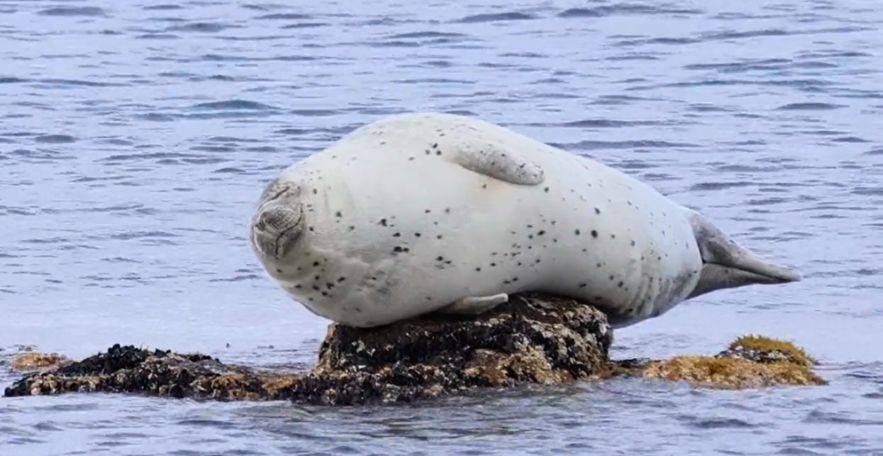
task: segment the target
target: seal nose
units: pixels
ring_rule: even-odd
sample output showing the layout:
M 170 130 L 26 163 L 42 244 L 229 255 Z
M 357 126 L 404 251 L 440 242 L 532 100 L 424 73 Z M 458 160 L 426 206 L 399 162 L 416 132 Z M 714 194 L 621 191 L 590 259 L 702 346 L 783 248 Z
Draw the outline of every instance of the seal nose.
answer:
M 261 196 L 257 211 L 252 219 L 250 239 L 256 253 L 261 257 L 279 259 L 285 256 L 303 233 L 304 217 L 302 205 L 298 199 L 300 192 L 300 186 L 278 179 L 269 184 Z
M 262 255 L 280 260 L 290 251 L 292 246 L 300 237 L 303 231 L 303 212 L 299 204 L 286 204 L 275 201 L 270 201 L 260 207 L 254 218 L 251 238 L 254 248 Z

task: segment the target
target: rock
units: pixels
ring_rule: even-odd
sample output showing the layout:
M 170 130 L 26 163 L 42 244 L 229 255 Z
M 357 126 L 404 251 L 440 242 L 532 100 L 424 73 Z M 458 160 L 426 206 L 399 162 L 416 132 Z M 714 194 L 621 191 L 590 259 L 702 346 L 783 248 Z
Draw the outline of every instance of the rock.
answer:
M 47 354 L 32 352 L 26 352 L 13 357 L 10 362 L 10 366 L 13 370 L 26 372 L 31 371 L 41 371 L 50 370 L 71 363 L 72 361 L 61 355 L 53 353 Z
M 806 354 L 804 350 L 791 343 L 760 336 L 744 336 L 733 341 L 726 350 L 713 357 L 709 356 L 677 356 L 668 360 L 623 364 L 619 366 L 618 373 L 672 381 L 685 381 L 695 386 L 723 389 L 735 389 L 790 385 L 823 385 L 827 382 L 813 371 L 815 361 Z
M 508 303 L 481 315 L 469 317 L 434 314 L 377 328 L 361 329 L 332 324 L 320 349 L 318 363 L 312 371 L 302 374 L 262 372 L 239 366 L 230 366 L 205 355 L 184 355 L 166 351 L 115 345 L 106 352 L 50 371 L 29 374 L 5 390 L 7 396 L 50 394 L 79 391 L 134 392 L 161 396 L 207 398 L 226 400 L 290 399 L 295 401 L 330 405 L 403 402 L 458 393 L 485 387 L 511 387 L 519 383 L 562 384 L 606 372 L 612 333 L 604 314 L 592 307 L 570 299 L 535 295 L 515 296 Z
M 5 390 L 6 396 L 15 396 L 99 391 L 226 400 L 284 400 L 329 405 L 406 402 L 468 392 L 480 388 L 507 388 L 526 383 L 556 385 L 594 377 L 631 376 L 672 381 L 685 381 L 696 386 L 716 388 L 743 388 L 782 385 L 820 385 L 826 382 L 813 372 L 814 361 L 803 350 L 790 343 L 757 336 L 741 337 L 716 356 L 678 356 L 668 360 L 625 360 L 610 362 L 607 355 L 613 335 L 604 315 L 594 307 L 569 299 L 534 294 L 512 296 L 510 302 L 478 316 L 428 315 L 382 327 L 362 329 L 332 324 L 321 346 L 317 365 L 307 373 L 266 372 L 223 363 L 210 356 L 115 345 L 102 354 L 28 374 Z M 37 365 L 44 360 L 37 354 L 29 354 Z

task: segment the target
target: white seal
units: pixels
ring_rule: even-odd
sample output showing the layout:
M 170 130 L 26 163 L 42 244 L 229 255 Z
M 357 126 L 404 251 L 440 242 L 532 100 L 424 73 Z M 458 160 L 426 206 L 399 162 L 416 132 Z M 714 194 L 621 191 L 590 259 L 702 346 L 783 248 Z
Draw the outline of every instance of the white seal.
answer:
M 316 314 L 347 325 L 367 328 L 435 311 L 479 313 L 507 300 L 509 294 L 527 291 L 553 293 L 591 303 L 607 313 L 613 325 L 623 326 L 659 315 L 685 299 L 716 289 L 759 283 L 782 283 L 799 279 L 789 270 L 765 263 L 738 246 L 697 213 L 675 203 L 643 183 L 599 163 L 541 143 L 498 126 L 462 116 L 439 114 L 410 114 L 390 117 L 361 127 L 327 149 L 289 167 L 265 190 L 251 224 L 251 244 L 266 269 L 292 296 Z

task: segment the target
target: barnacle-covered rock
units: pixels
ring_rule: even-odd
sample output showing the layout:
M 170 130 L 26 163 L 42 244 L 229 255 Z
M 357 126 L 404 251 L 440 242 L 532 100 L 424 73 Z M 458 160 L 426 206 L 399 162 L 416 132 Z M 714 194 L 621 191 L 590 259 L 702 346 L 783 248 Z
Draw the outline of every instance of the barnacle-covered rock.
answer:
M 511 387 L 519 383 L 560 384 L 606 372 L 612 333 L 604 314 L 592 307 L 574 300 L 543 295 L 515 295 L 508 303 L 478 316 L 428 315 L 377 328 L 355 328 L 332 324 L 320 349 L 318 363 L 311 372 L 290 374 L 257 371 L 243 367 L 227 365 L 205 355 L 184 355 L 166 351 L 115 345 L 106 352 L 50 371 L 28 375 L 6 390 L 6 396 L 49 394 L 80 391 L 134 392 L 162 396 L 208 398 L 227 400 L 287 399 L 318 404 L 358 404 L 374 402 L 401 402 L 459 393 L 481 387 Z

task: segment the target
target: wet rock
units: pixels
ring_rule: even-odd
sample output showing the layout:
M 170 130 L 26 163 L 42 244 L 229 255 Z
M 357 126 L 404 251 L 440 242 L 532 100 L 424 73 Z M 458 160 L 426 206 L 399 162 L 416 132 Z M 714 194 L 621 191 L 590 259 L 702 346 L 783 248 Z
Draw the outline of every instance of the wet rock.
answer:
M 99 355 L 28 374 L 5 390 L 6 396 L 15 396 L 99 391 L 226 400 L 271 400 L 286 399 L 314 404 L 337 405 L 406 402 L 468 392 L 480 388 L 506 388 L 525 383 L 552 385 L 569 383 L 579 379 L 631 376 L 672 381 L 685 381 L 695 386 L 726 389 L 786 385 L 824 385 L 824 380 L 813 372 L 814 361 L 802 349 L 783 341 L 756 336 L 741 337 L 716 356 L 678 356 L 668 360 L 634 360 L 608 361 L 608 351 L 613 336 L 604 314 L 592 307 L 569 299 L 541 295 L 515 295 L 508 303 L 479 316 L 429 315 L 377 328 L 355 328 L 332 324 L 320 348 L 317 366 L 307 373 L 266 372 L 223 363 L 209 356 L 116 345 Z M 43 360 L 35 355 L 32 362 L 39 365 Z
M 28 352 L 15 355 L 10 362 L 10 366 L 13 370 L 25 372 L 32 371 L 44 371 L 58 368 L 73 362 L 60 354 L 48 354 L 33 352 Z
M 549 296 L 526 295 L 512 297 L 509 303 L 476 317 L 430 315 L 378 328 L 355 328 L 332 324 L 320 349 L 318 363 L 312 371 L 301 374 L 262 372 L 239 366 L 231 366 L 204 355 L 184 355 L 166 351 L 115 345 L 106 352 L 53 370 L 28 375 L 6 389 L 6 396 L 50 394 L 78 391 L 132 392 L 161 396 L 207 398 L 227 400 L 290 399 L 295 401 L 330 405 L 403 402 L 465 392 L 477 388 L 511 387 L 519 383 L 560 384 L 606 372 L 612 333 L 604 315 L 592 307 L 573 300 Z
M 695 386 L 722 389 L 735 389 L 777 386 L 823 385 L 827 382 L 816 374 L 813 369 L 815 362 L 805 351 L 792 343 L 760 336 L 744 336 L 733 341 L 727 349 L 714 356 L 677 356 L 668 360 L 636 362 L 632 360 L 622 363 L 614 363 L 615 373 L 672 381 L 685 381 Z

